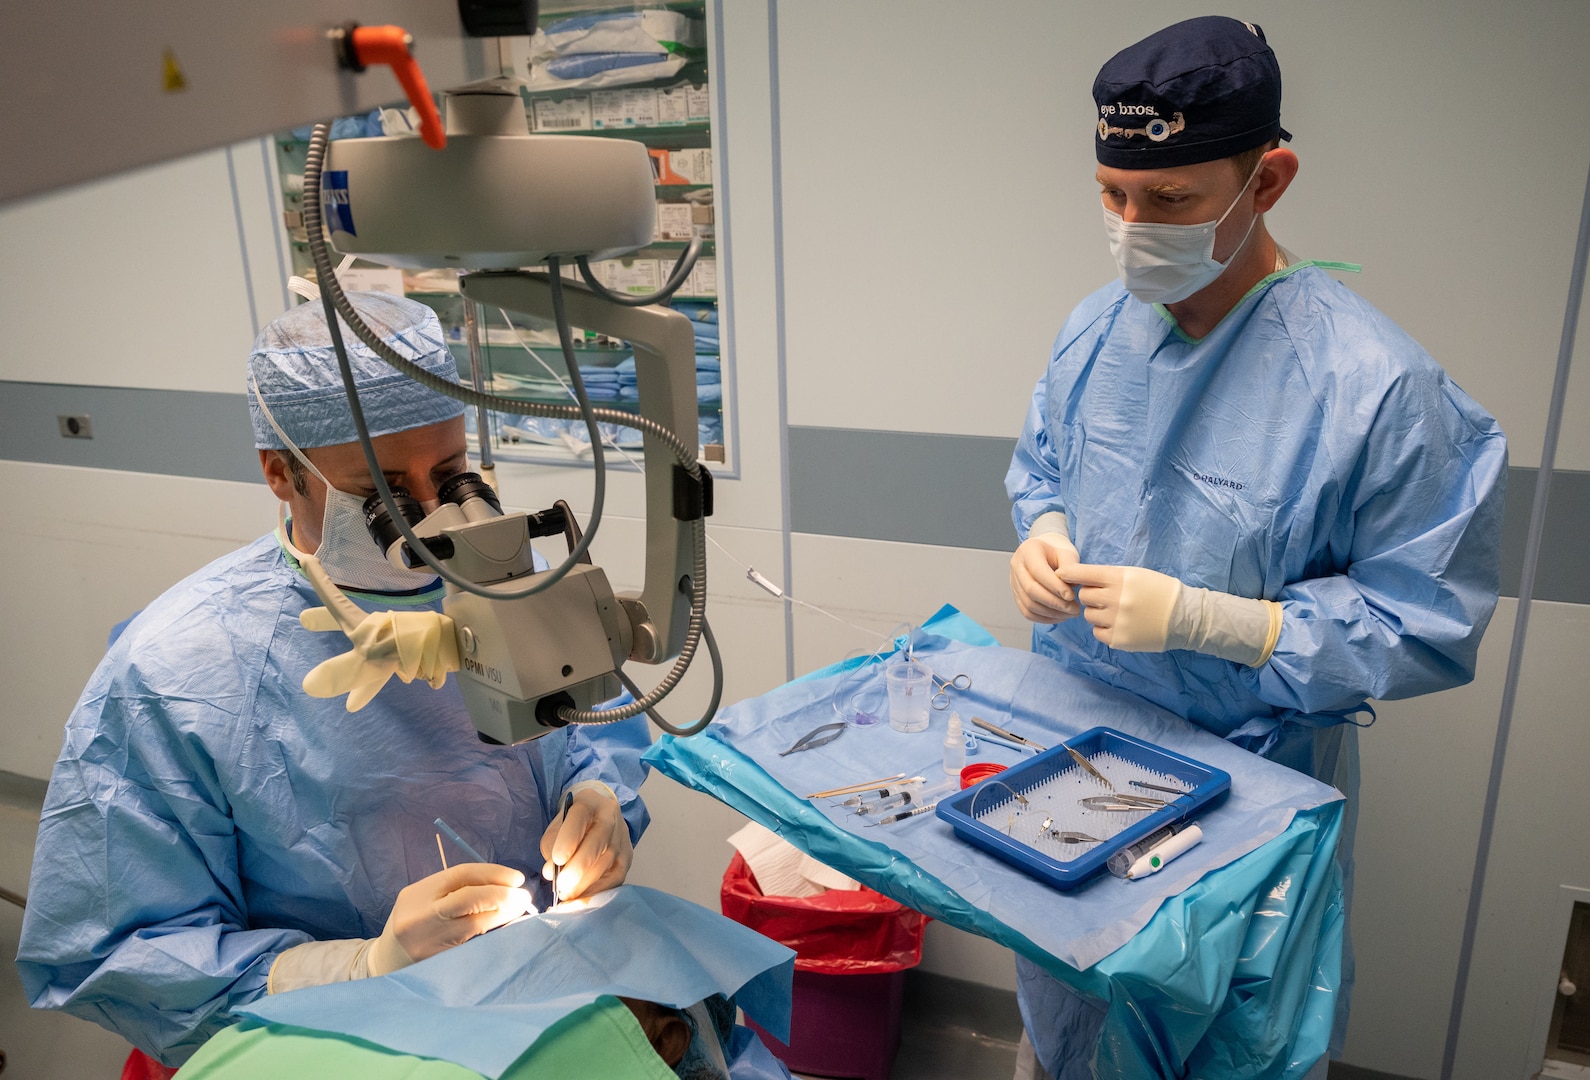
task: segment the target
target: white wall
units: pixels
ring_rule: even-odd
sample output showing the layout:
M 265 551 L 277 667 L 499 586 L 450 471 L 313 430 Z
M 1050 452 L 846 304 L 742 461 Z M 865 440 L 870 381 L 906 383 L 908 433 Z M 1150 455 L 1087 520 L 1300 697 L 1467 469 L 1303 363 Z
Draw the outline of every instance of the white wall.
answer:
M 775 5 L 779 106 L 774 110 L 769 2 L 724 0 L 718 129 L 730 349 L 737 376 L 738 479 L 720 483 L 709 574 L 713 619 L 726 652 L 729 701 L 758 693 L 865 643 L 863 633 L 799 608 L 793 617 L 743 579 L 743 562 L 791 585 L 795 594 L 879 632 L 953 601 L 1013 646 L 1027 637 L 1006 601 L 1003 553 L 786 532 L 782 424 L 1013 437 L 1064 313 L 1111 274 L 1092 198 L 1089 84 L 1100 63 L 1117 48 L 1189 12 L 1164 1 L 1111 10 L 1038 0 L 977 6 L 811 0 Z M 1590 143 L 1577 136 L 1574 103 L 1590 100 L 1590 6 L 1577 3 L 1268 3 L 1241 12 L 1266 27 L 1286 74 L 1285 119 L 1304 169 L 1271 224 L 1282 241 L 1304 255 L 1364 262 L 1355 287 L 1417 335 L 1509 432 L 1514 465 L 1537 465 Z M 282 307 L 273 207 L 264 177 L 269 145 L 253 142 L 0 210 L 0 379 L 234 392 L 253 331 Z M 1424 1078 L 1437 1074 L 1514 606 L 1500 608 L 1472 687 L 1389 705 L 1366 737 L 1355 932 L 1361 961 L 1347 1060 L 1387 1072 Z M 108 627 L 206 560 L 271 528 L 274 507 L 261 486 L 5 462 L 0 477 L 27 508 L 12 531 L 45 570 L 0 576 L 0 674 L 10 705 L 0 726 L 0 768 L 43 777 Z M 1541 1023 L 1536 982 L 1561 936 L 1552 913 L 1563 884 L 1590 887 L 1590 845 L 1561 801 L 1586 757 L 1589 624 L 1581 606 L 1537 605 L 1457 1075 L 1524 1077 Z M 713 905 L 737 814 L 657 776 L 645 788 L 657 822 L 637 855 L 636 878 Z M 639 582 L 639 482 L 615 475 L 599 557 L 622 587 Z M 1007 988 L 1013 981 L 1007 952 L 937 925 L 929 937 L 926 968 Z M 587 475 L 570 469 L 503 466 L 510 503 L 589 502 Z M 1574 382 L 1558 467 L 1590 469 L 1590 392 Z M 700 672 L 681 690 L 676 716 L 706 696 Z
M 1108 55 L 1151 31 L 1200 11 L 1164 1 L 1112 8 L 1038 1 L 959 6 L 805 0 L 778 5 L 790 423 L 803 425 L 1013 436 L 1065 312 L 1111 274 L 1093 197 L 1090 81 Z M 1343 278 L 1411 331 L 1509 432 L 1513 465 L 1538 466 L 1590 147 L 1544 101 L 1587 101 L 1590 7 L 1567 3 L 1358 3 L 1257 2 L 1230 13 L 1263 25 L 1285 73 L 1284 119 L 1303 169 L 1270 223 L 1278 239 L 1303 256 L 1363 262 L 1364 274 Z M 1362 948 L 1347 1061 L 1419 1078 L 1439 1072 L 1515 604 L 1505 600 L 1486 641 L 1475 684 L 1421 700 L 1384 704 L 1378 726 L 1366 732 L 1355 929 Z M 1582 622 L 1537 610 L 1533 633 L 1563 636 L 1530 649 L 1515 738 L 1541 748 L 1510 758 L 1497 843 L 1507 883 L 1491 878 L 1457 1075 L 1492 1078 L 1530 1075 L 1529 1034 L 1543 1025 L 1531 987 L 1554 977 L 1564 929 L 1533 916 L 1557 900 L 1557 884 L 1590 882 L 1590 847 L 1566 823 L 1583 819 L 1562 805 L 1569 780 L 1530 768 L 1546 753 L 1564 770 L 1587 759 L 1583 658 L 1590 643 Z M 964 604 L 1011 644 L 1023 638 L 1004 603 L 1002 561 L 981 552 L 798 535 L 793 546 L 796 591 L 858 615 L 924 616 L 942 599 Z M 1582 375 L 1574 384 L 1557 468 L 1590 468 L 1590 401 Z M 855 643 L 845 629 L 803 614 L 796 619 L 797 668 L 834 658 Z M 962 972 L 997 984 L 1000 960 L 982 953 L 954 959 Z M 942 492 L 945 514 L 957 512 L 954 490 Z M 763 5 L 730 3 L 735 15 Z

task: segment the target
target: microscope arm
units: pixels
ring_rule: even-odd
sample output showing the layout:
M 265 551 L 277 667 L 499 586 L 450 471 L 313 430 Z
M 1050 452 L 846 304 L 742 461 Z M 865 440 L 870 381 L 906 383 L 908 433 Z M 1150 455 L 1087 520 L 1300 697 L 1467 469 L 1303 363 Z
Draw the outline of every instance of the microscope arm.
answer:
M 571 325 L 629 341 L 634 348 L 640 415 L 674 432 L 686 446 L 693 447 L 698 436 L 694 333 L 688 317 L 661 306 L 627 307 L 607 302 L 577 285 L 564 283 L 564 305 Z M 650 433 L 643 435 L 646 496 L 646 563 L 644 584 L 639 596 L 620 596 L 634 629 L 631 660 L 659 664 L 678 654 L 689 622 L 689 595 L 678 586 L 692 571 L 691 523 L 674 518 L 675 453 Z M 548 320 L 553 318 L 551 287 L 545 276 L 518 271 L 470 273 L 459 278 L 466 299 Z

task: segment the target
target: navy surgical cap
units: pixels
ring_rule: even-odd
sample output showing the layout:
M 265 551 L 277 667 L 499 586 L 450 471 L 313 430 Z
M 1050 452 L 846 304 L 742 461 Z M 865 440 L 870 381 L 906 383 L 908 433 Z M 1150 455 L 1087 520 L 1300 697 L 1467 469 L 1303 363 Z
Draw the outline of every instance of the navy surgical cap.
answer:
M 300 304 L 262 329 L 249 360 L 249 375 L 277 423 L 301 449 L 355 442 L 357 437 L 320 301 Z M 463 414 L 463 405 L 413 381 L 378 357 L 344 325 L 341 333 L 372 438 L 452 419 Z M 457 383 L 457 370 L 434 312 L 427 306 L 404 298 L 378 293 L 348 293 L 348 298 L 362 318 L 386 344 L 424 369 Z M 262 449 L 287 449 L 266 418 L 251 386 L 246 388 L 256 447 Z
M 1277 60 L 1258 26 L 1222 16 L 1205 16 L 1172 25 L 1119 52 L 1105 64 L 1092 85 L 1098 113 L 1095 143 L 1098 163 L 1111 167 L 1132 170 L 1170 168 L 1226 158 L 1290 135 L 1280 127 L 1281 79 Z

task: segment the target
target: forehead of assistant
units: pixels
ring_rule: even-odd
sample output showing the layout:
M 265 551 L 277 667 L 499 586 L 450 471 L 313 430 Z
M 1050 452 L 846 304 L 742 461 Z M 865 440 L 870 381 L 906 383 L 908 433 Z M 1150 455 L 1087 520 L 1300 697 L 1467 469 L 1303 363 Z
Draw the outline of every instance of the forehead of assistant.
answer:
M 1123 169 L 1161 169 L 1230 157 L 1278 138 L 1291 139 L 1280 123 L 1281 79 L 1277 59 L 1259 26 L 1223 16 L 1206 16 L 1174 24 L 1120 51 L 1101 67 L 1092 89 L 1097 111 L 1095 155 L 1100 164 Z

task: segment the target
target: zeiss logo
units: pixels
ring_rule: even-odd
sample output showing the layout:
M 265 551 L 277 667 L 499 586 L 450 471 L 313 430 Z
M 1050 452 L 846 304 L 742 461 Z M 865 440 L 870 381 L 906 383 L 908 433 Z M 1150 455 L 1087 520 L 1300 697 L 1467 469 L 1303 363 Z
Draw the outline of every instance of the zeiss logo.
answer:
M 1190 474 L 1196 479 L 1211 486 L 1222 487 L 1237 491 L 1243 490 L 1245 485 L 1239 482 L 1225 478 L 1193 472 Z
M 353 222 L 347 172 L 343 169 L 322 173 L 322 212 L 327 225 L 331 231 L 356 235 Z

